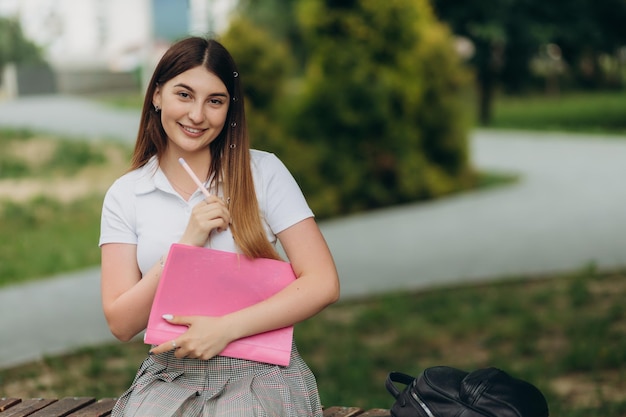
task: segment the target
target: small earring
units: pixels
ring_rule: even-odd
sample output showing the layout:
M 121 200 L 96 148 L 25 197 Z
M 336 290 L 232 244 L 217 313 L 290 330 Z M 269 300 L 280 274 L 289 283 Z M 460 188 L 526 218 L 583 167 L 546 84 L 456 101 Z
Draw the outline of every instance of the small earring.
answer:
M 236 78 L 239 76 L 239 73 L 236 71 L 233 72 L 233 77 Z
M 154 105 L 154 109 L 156 113 L 160 112 L 161 109 L 160 108 L 158 105 Z

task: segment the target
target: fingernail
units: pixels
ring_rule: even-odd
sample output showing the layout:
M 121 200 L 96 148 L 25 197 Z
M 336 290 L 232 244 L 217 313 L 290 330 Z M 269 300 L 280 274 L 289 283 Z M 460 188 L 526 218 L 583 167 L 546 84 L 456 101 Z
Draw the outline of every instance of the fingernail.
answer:
M 162 318 L 166 320 L 171 320 L 173 319 L 173 315 L 169 314 L 166 314 L 162 315 Z

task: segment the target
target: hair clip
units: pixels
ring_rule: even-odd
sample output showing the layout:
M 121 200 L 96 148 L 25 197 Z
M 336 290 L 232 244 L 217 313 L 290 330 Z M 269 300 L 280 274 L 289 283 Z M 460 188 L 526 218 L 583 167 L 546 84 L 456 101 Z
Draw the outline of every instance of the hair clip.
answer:
M 229 145 L 230 149 L 235 149 L 237 145 L 235 144 L 231 144 Z
M 237 125 L 237 123 L 235 122 L 233 122 L 229 125 L 233 128 L 235 128 Z
M 236 101 L 234 102 L 238 101 L 238 98 L 234 96 L 232 97 L 232 101 Z
M 233 72 L 233 77 L 236 78 L 239 76 L 239 73 L 236 71 Z

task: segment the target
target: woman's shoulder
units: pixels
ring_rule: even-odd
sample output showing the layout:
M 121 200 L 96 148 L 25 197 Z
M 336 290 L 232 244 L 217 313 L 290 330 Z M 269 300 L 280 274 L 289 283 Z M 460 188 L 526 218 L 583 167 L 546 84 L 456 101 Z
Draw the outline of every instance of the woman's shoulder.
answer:
M 254 162 L 261 161 L 261 162 L 267 159 L 278 159 L 275 154 L 271 153 L 271 152 L 255 149 L 250 149 L 250 153 L 251 159 Z
M 284 166 L 281 160 L 273 153 L 266 151 L 254 149 L 250 150 L 251 161 L 253 169 L 268 170 L 274 170 L 282 168 Z
M 109 189 L 109 193 L 114 192 L 124 194 L 130 193 L 131 194 L 135 193 L 142 188 L 142 184 L 146 184 L 150 188 L 152 183 L 151 179 L 154 174 L 154 167 L 150 166 L 153 165 L 149 163 L 141 167 L 127 172 L 115 180 Z

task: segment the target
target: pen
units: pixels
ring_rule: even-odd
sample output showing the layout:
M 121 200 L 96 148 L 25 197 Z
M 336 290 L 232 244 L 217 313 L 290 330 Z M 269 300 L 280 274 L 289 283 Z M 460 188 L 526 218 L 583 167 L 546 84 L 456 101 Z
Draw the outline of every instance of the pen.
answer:
M 199 179 L 190 167 L 182 157 L 178 159 L 179 162 L 182 166 L 187 172 L 192 179 L 200 189 L 207 199 L 210 197 L 210 194 L 206 188 Z

